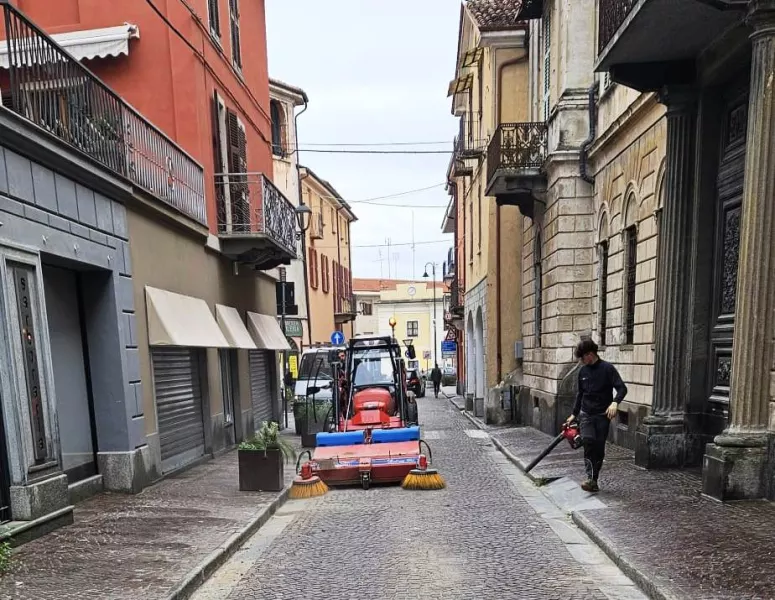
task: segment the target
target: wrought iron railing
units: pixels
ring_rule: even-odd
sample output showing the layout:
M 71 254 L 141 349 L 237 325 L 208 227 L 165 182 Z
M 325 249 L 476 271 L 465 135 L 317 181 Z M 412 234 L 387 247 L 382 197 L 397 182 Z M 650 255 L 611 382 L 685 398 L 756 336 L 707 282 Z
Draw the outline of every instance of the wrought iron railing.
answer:
M 221 237 L 242 237 L 260 235 L 265 235 L 290 254 L 296 255 L 296 219 L 294 206 L 274 185 L 267 177 L 260 173 L 246 173 L 232 174 L 217 174 L 215 179 L 218 219 L 218 232 Z
M 357 305 L 354 296 L 348 295 L 343 295 L 336 298 L 335 313 L 338 315 L 351 315 L 356 313 L 356 307 Z
M 458 279 L 454 279 L 450 285 L 450 312 L 457 314 L 462 314 L 464 311 L 464 290 Z
M 476 156 L 483 151 L 484 141 L 480 139 L 479 125 L 480 121 L 479 116 L 469 112 L 460 117 L 459 122 L 459 131 L 456 143 L 456 155 L 459 157 L 467 157 Z
M 79 62 L 10 4 L 0 0 L 0 8 L 6 39 L 0 41 L 0 48 L 7 52 L 8 66 L 7 76 L 0 75 L 0 87 L 4 106 L 84 153 L 111 171 L 127 178 L 163 202 L 203 224 L 207 223 L 203 169 L 197 162 L 129 105 Z
M 492 178 L 498 170 L 542 169 L 547 157 L 548 139 L 548 130 L 545 122 L 528 122 L 526 123 L 511 123 L 501 124 L 497 129 L 489 145 L 488 152 L 488 181 Z
M 615 35 L 631 11 L 637 0 L 600 0 L 598 17 L 599 21 L 599 25 L 598 54 L 604 49 Z

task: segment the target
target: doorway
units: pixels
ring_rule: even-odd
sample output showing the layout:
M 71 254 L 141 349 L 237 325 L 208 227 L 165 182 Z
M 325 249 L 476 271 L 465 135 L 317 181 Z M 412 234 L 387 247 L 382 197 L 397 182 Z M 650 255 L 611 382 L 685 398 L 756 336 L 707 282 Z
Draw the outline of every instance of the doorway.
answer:
M 86 326 L 82 295 L 83 285 L 80 272 L 56 266 L 44 265 L 42 269 L 50 342 L 63 470 L 71 484 L 97 474 L 96 439 Z
M 726 425 L 729 417 L 729 397 L 731 378 L 739 250 L 745 164 L 748 114 L 748 93 L 737 86 L 725 99 L 724 114 L 719 149 L 720 162 L 716 184 L 717 189 L 715 211 L 714 253 L 709 347 L 709 389 L 707 395 L 707 412 L 710 423 L 710 434 L 720 433 Z

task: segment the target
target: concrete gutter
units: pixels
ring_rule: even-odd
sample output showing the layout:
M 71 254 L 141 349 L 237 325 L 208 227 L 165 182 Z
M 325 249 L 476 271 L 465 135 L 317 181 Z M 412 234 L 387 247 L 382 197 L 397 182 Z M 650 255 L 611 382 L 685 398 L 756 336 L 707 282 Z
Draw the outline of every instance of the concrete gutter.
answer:
M 216 571 L 252 536 L 263 526 L 288 499 L 290 487 L 285 487 L 276 499 L 266 507 L 246 525 L 223 543 L 184 577 L 178 585 L 166 596 L 165 600 L 187 600 Z
M 571 510 L 569 514 L 573 522 L 619 567 L 622 572 L 634 582 L 651 600 L 682 600 L 680 597 L 660 588 L 642 571 L 636 567 L 619 551 L 610 538 L 607 537 L 595 527 L 582 511 L 575 511 Z M 498 450 L 521 471 L 536 484 L 543 482 L 542 478 L 536 478 L 530 473 L 525 473 L 526 464 L 509 450 L 498 440 L 489 434 L 490 439 Z M 460 408 L 461 413 L 478 428 L 490 434 L 484 423 Z M 561 510 L 567 510 L 555 501 L 554 497 L 544 492 L 544 496 Z M 459 406 L 448 397 L 453 406 L 459 409 Z

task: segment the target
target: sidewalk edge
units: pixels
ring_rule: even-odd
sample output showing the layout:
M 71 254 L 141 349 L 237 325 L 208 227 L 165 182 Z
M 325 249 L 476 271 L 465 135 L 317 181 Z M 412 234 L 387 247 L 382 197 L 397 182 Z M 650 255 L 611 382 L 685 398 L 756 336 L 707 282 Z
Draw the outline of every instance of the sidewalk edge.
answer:
M 167 600 L 186 600 L 191 597 L 196 590 L 206 582 L 209 577 L 229 559 L 235 552 L 242 545 L 271 518 L 280 507 L 288 500 L 290 487 L 285 487 L 278 497 L 253 518 L 248 524 L 230 537 L 185 576 L 164 599 Z
M 651 581 L 645 573 L 633 565 L 616 547 L 605 535 L 600 532 L 581 511 L 571 511 L 571 519 L 621 570 L 629 578 L 647 595 L 653 600 L 682 600 L 681 596 L 675 595 L 662 589 Z
M 579 511 L 571 511 L 570 515 L 572 520 L 620 569 L 628 577 L 652 600 L 683 600 L 680 597 L 661 589 L 650 581 L 646 574 L 636 567 L 616 549 L 615 545 L 605 536 Z M 525 473 L 526 464 L 504 446 L 497 438 L 493 437 L 483 424 L 477 419 L 465 411 L 461 410 L 462 414 L 478 428 L 487 432 L 495 447 L 526 476 L 535 483 L 536 479 L 529 473 Z M 556 507 L 561 508 L 549 494 L 544 494 Z

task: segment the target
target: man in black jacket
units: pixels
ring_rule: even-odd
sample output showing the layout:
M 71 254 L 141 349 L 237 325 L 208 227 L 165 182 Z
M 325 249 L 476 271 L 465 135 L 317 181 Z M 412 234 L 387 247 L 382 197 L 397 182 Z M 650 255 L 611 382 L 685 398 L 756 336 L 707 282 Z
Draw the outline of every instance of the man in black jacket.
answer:
M 590 339 L 579 342 L 574 355 L 583 363 L 578 375 L 578 390 L 573 412 L 568 418 L 568 423 L 578 418 L 580 422 L 581 436 L 584 441 L 584 456 L 587 479 L 581 486 L 586 492 L 599 492 L 598 480 L 605 454 L 606 440 L 608 436 L 611 420 L 616 417 L 619 403 L 626 397 L 627 389 L 615 367 L 611 364 L 599 358 L 597 344 Z M 615 401 L 613 394 L 616 389 Z

